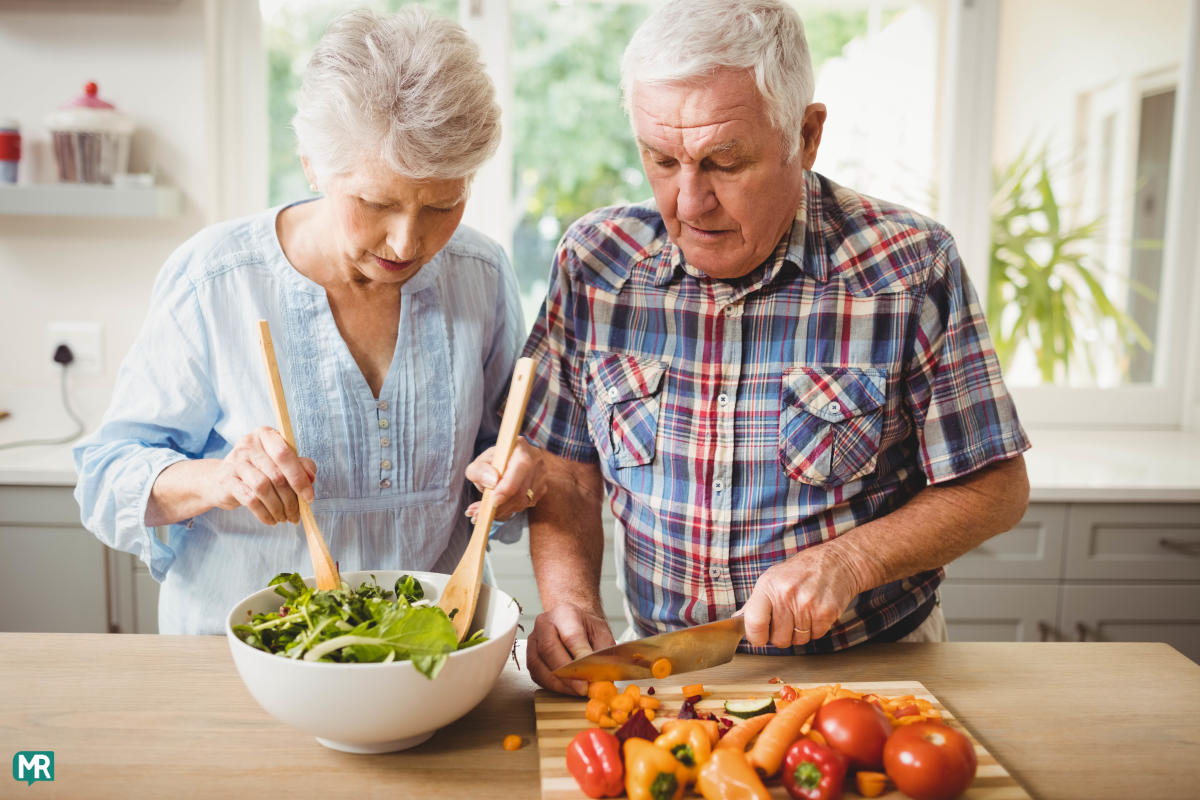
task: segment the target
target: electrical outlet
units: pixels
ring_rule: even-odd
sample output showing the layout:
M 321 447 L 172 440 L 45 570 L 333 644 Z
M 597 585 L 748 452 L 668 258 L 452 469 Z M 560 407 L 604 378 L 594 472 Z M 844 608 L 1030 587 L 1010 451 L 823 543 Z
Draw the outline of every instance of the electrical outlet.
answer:
M 59 345 L 66 344 L 72 352 L 74 360 L 68 368 L 81 374 L 90 374 L 101 373 L 103 366 L 102 325 L 97 322 L 51 322 L 47 328 L 47 361 L 56 371 L 61 368 L 53 360 L 53 356 Z

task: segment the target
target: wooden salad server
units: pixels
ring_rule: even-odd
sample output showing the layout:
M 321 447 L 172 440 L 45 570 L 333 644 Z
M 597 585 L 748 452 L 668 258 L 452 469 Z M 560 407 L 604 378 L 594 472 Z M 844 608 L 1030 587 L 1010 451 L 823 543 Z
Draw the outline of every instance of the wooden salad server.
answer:
M 474 615 L 480 588 L 487 540 L 496 512 L 492 489 L 483 491 L 482 499 L 470 541 L 437 603 L 451 618 L 458 641 L 462 641 L 467 635 Z M 527 357 L 517 359 L 491 463 L 498 474 L 502 476 L 515 445 L 532 386 L 533 360 Z
M 298 496 L 300 516 L 305 530 L 307 543 L 313 565 L 318 590 L 332 590 L 341 588 L 340 574 L 314 517 L 309 502 Z M 285 397 L 280 377 L 268 320 L 259 320 L 259 341 L 268 377 L 269 390 L 279 429 L 288 445 L 295 451 L 295 441 Z

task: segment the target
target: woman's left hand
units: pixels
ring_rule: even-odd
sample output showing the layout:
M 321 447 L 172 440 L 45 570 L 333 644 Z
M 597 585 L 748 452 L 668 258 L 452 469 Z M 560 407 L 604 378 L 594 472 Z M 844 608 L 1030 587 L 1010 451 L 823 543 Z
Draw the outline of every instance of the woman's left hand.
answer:
M 518 439 L 502 477 L 497 474 L 491 462 L 495 447 L 489 448 L 481 454 L 466 468 L 465 475 L 481 491 L 492 488 L 496 506 L 496 519 L 503 521 L 522 511 L 535 505 L 545 493 L 547 489 L 540 449 L 528 442 L 523 437 Z M 480 502 L 476 501 L 467 508 L 467 515 L 474 519 L 479 510 Z

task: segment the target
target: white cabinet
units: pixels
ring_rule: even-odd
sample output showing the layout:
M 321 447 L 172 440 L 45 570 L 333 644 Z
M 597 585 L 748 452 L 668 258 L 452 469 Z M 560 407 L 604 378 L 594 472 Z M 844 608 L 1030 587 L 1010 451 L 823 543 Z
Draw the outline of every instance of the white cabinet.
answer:
M 1164 641 L 1200 662 L 1200 504 L 1184 503 L 1040 503 L 1031 505 L 1024 519 L 1013 531 L 995 537 L 949 565 L 941 593 L 951 640 L 1013 640 Z
M 0 631 L 75 632 L 157 632 L 157 585 L 134 556 L 110 550 L 81 526 L 71 486 L 0 486 Z

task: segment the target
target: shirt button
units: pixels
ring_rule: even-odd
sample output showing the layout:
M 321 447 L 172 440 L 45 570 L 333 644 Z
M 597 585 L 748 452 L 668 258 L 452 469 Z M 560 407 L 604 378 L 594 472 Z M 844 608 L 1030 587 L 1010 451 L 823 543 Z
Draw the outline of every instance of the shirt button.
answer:
M 615 388 L 610 388 L 608 391 L 608 397 L 610 401 L 616 401 L 619 397 L 619 391 Z
M 382 479 L 379 484 L 381 488 L 390 488 L 392 482 L 388 479 Z
M 381 468 L 384 470 L 389 470 L 392 466 L 392 462 L 389 460 L 383 460 L 381 463 Z
M 722 392 L 717 398 L 719 405 L 723 407 L 727 405 L 729 401 L 728 395 Z
M 840 413 L 841 407 L 839 403 L 835 401 L 828 403 L 828 405 L 831 411 L 835 413 Z
M 732 304 L 725 307 L 725 314 L 730 317 L 735 317 L 740 316 L 742 309 L 741 304 Z
M 390 438 L 385 436 L 381 438 L 380 442 L 381 446 L 386 447 L 390 446 Z
M 717 578 L 721 577 L 722 573 L 722 569 L 718 566 L 714 566 L 710 568 L 710 574 L 713 578 Z
M 377 408 L 380 410 L 385 410 L 389 407 L 387 401 L 382 400 L 377 403 Z
M 713 488 L 718 492 L 723 490 L 725 485 L 723 481 L 718 479 L 713 482 Z
M 380 419 L 378 422 L 378 426 L 383 429 L 388 428 L 389 424 L 387 419 Z

